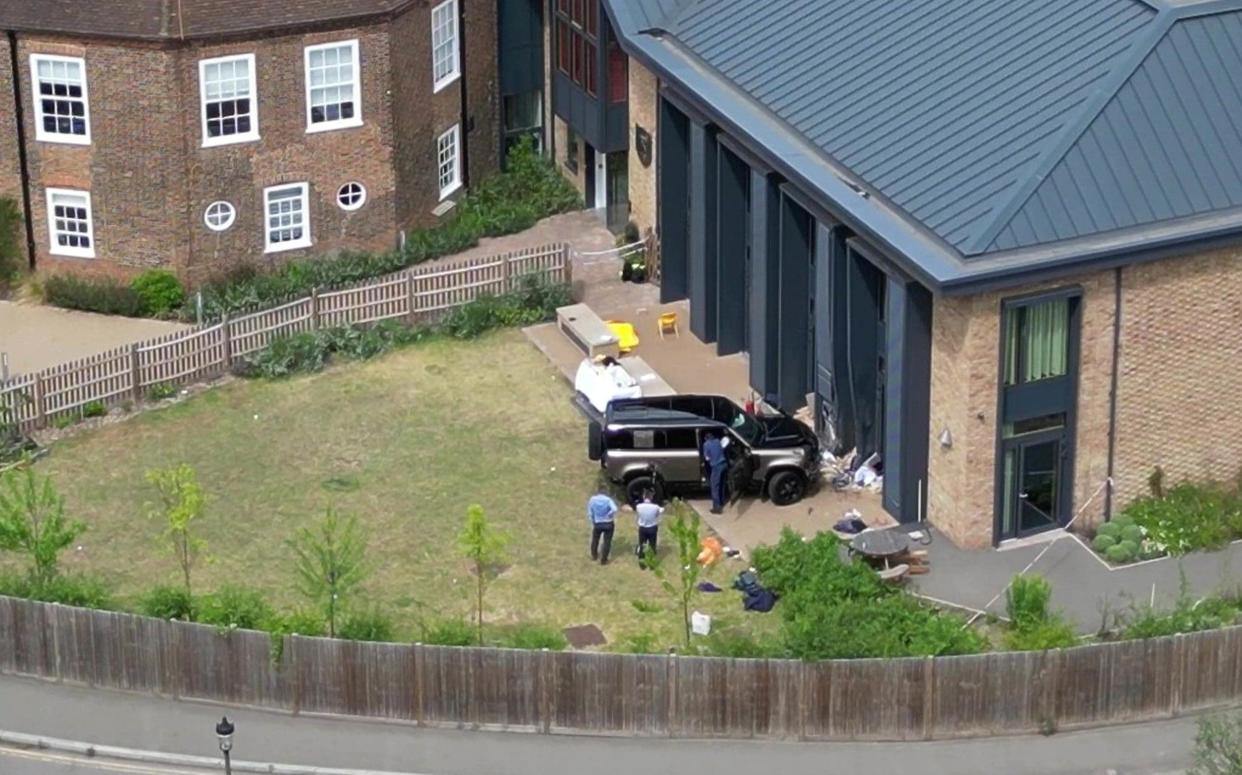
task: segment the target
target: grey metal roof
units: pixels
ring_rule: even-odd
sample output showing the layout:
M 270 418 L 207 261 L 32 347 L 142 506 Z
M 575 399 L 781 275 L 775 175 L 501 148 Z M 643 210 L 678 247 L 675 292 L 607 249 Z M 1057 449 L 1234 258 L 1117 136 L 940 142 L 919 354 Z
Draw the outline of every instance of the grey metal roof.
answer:
M 986 247 L 990 251 L 1010 249 L 1217 211 L 1242 206 L 1242 82 L 1242 14 L 1234 13 L 1187 19 L 1172 27 L 1070 148 Z
M 723 128 L 750 143 L 771 165 L 934 288 L 995 285 L 1084 264 L 1130 261 L 1143 250 L 1166 252 L 1193 241 L 1242 237 L 1242 118 L 1242 0 L 942 0 L 936 3 L 900 3 L 878 0 L 606 0 L 627 50 L 692 98 Z M 635 6 L 659 6 L 654 30 Z M 855 185 L 872 195 L 858 198 Z

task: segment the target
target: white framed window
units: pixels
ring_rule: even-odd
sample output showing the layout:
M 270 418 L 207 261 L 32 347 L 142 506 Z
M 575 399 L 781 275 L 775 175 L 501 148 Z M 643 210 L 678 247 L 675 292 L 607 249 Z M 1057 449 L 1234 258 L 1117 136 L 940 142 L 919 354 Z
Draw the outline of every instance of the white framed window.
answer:
M 253 54 L 240 55 L 200 60 L 199 65 L 200 95 L 202 118 L 202 146 L 206 147 L 259 140 L 255 59 Z
M 339 188 L 337 194 L 337 202 L 342 210 L 351 211 L 356 210 L 362 207 L 366 200 L 367 193 L 365 188 L 361 183 L 355 182 L 348 182 Z
M 359 48 L 358 40 L 305 47 L 305 72 L 307 115 L 307 133 L 362 126 Z
M 220 200 L 210 204 L 204 211 L 204 221 L 207 228 L 213 231 L 220 232 L 227 230 L 234 222 L 236 213 L 233 205 L 226 201 Z
M 437 92 L 448 86 L 460 76 L 460 62 L 458 32 L 458 0 L 445 0 L 432 9 L 432 25 L 433 92 Z
M 308 183 L 294 183 L 265 188 L 264 193 L 265 225 L 265 252 L 275 252 L 311 246 L 311 240 L 308 207 Z
M 90 258 L 95 258 L 95 248 L 92 221 L 91 201 L 89 192 L 55 188 L 50 188 L 46 190 L 47 198 L 47 211 L 50 243 L 50 254 Z
M 36 139 L 42 141 L 86 145 L 90 144 L 90 124 L 85 62 L 83 58 L 33 54 L 30 58 L 30 65 L 36 121 Z
M 440 197 L 441 201 L 461 187 L 460 153 L 459 155 L 460 126 L 459 123 L 438 137 L 437 142 L 438 178 Z

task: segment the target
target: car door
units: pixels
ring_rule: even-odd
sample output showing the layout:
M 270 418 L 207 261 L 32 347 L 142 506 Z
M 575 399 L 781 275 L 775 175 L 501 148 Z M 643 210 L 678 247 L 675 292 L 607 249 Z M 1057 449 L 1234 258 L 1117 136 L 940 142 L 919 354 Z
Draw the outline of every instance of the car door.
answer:
M 660 453 L 660 472 L 666 482 L 674 485 L 693 486 L 702 484 L 701 458 L 696 431 L 692 428 L 682 428 L 670 427 L 656 432 Z
M 729 467 L 727 475 L 728 498 L 730 503 L 736 502 L 739 497 L 750 489 L 757 467 L 758 461 L 755 455 L 746 444 L 734 432 L 726 432 L 730 442 L 725 450 L 729 461 Z

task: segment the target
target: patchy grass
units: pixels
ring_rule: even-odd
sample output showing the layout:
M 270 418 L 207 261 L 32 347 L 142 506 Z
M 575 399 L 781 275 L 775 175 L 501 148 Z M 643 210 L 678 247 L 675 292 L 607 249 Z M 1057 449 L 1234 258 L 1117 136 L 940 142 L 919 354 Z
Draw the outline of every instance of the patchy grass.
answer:
M 175 581 L 175 561 L 158 543 L 159 525 L 146 519 L 144 506 L 154 495 L 142 476 L 147 469 L 185 462 L 194 467 L 210 499 L 202 528 L 212 560 L 196 570 L 195 587 L 205 593 L 230 583 L 261 589 L 281 609 L 303 604 L 292 590 L 292 555 L 285 542 L 297 528 L 313 524 L 329 506 L 358 517 L 369 534 L 369 556 L 374 566 L 361 605 L 381 604 L 393 611 L 400 639 L 414 639 L 422 618 L 468 617 L 472 580 L 455 544 L 468 504 L 477 503 L 511 536 L 508 567 L 488 592 L 488 617 L 495 624 L 600 625 L 611 644 L 650 634 L 659 646 L 677 643 L 676 611 L 652 574 L 640 571 L 632 555 L 637 535 L 629 514 L 619 523 L 612 565 L 590 563 L 584 505 L 595 484 L 597 467 L 585 457 L 585 426 L 569 401 L 569 389 L 545 359 L 514 330 L 470 342 L 436 339 L 378 359 L 279 382 L 237 381 L 191 399 L 58 442 L 38 470 L 52 475 L 73 516 L 89 524 L 79 549 L 66 552 L 66 568 L 103 574 L 130 601 L 157 584 Z M 775 616 L 743 615 L 735 592 L 698 595 L 696 608 L 723 617 L 720 623 L 775 628 Z M 706 576 L 725 589 L 741 564 L 727 562 Z M 635 601 L 649 601 L 654 611 L 644 614 Z

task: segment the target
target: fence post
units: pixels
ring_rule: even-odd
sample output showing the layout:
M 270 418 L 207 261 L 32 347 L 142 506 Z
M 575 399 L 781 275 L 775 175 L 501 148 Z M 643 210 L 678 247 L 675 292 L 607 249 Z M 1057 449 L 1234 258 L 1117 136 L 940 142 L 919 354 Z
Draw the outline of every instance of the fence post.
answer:
M 135 402 L 139 402 L 142 398 L 141 393 L 141 370 L 139 350 L 137 343 L 132 343 L 130 347 L 132 397 Z
M 410 325 L 414 325 L 417 321 L 416 296 L 416 285 L 414 272 L 407 273 L 407 292 L 408 320 Z
M 1176 717 L 1181 714 L 1182 706 L 1182 697 L 1184 686 L 1185 662 L 1185 634 L 1179 632 L 1173 636 L 1172 658 L 1173 664 L 1170 691 L 1170 717 Z
M 552 712 L 551 711 L 551 687 L 553 680 L 552 676 L 555 668 L 552 652 L 545 647 L 541 651 L 538 663 L 537 683 L 539 694 L 539 701 L 540 731 L 546 734 L 550 733 Z
M 563 282 L 572 288 L 573 282 L 573 264 L 572 260 L 573 250 L 571 245 L 567 243 L 562 246 L 562 274 Z
M 42 375 L 36 372 L 33 385 L 33 394 L 36 416 L 36 426 L 40 428 L 46 427 L 46 402 L 44 392 L 44 384 Z
M 811 668 L 807 662 L 799 660 L 796 668 L 798 675 L 798 711 L 799 717 L 797 722 L 798 740 L 803 741 L 807 740 L 806 728 L 807 729 L 809 676 L 807 675 Z
M 295 633 L 285 636 L 286 642 L 282 650 L 282 655 L 287 654 L 289 662 L 288 667 L 291 684 L 291 713 L 295 716 L 299 715 L 301 707 L 301 675 L 299 661 L 297 657 L 299 636 Z
M 1057 698 L 1061 677 L 1063 653 L 1062 649 L 1058 648 L 1045 652 L 1047 674 L 1044 684 L 1044 691 L 1042 699 L 1042 712 L 1043 718 L 1036 720 L 1039 726 L 1034 731 L 1055 730 L 1059 726 L 1057 708 Z
M 320 313 L 319 288 L 312 288 L 310 299 L 311 305 L 311 327 L 313 331 L 319 329 L 320 321 Z
M 511 264 L 514 253 L 507 253 L 502 255 L 501 260 L 502 278 L 501 294 L 507 294 L 512 288 L 511 277 L 512 269 Z
M 935 683 L 935 659 L 929 656 L 924 658 L 923 671 L 923 704 L 922 708 L 923 718 L 923 725 L 922 736 L 923 740 L 933 740 L 935 705 L 934 687 Z
M 671 738 L 677 736 L 676 720 L 678 716 L 678 674 L 677 655 L 675 650 L 670 649 L 666 665 L 667 707 L 666 734 Z
M 420 727 L 425 725 L 424 694 L 424 686 L 426 677 L 424 645 L 420 643 L 414 643 L 414 684 L 415 688 L 414 709 L 415 724 Z
M 221 350 L 222 366 L 224 371 L 230 371 L 232 364 L 233 354 L 231 328 L 231 321 L 227 310 L 222 317 L 222 346 Z

